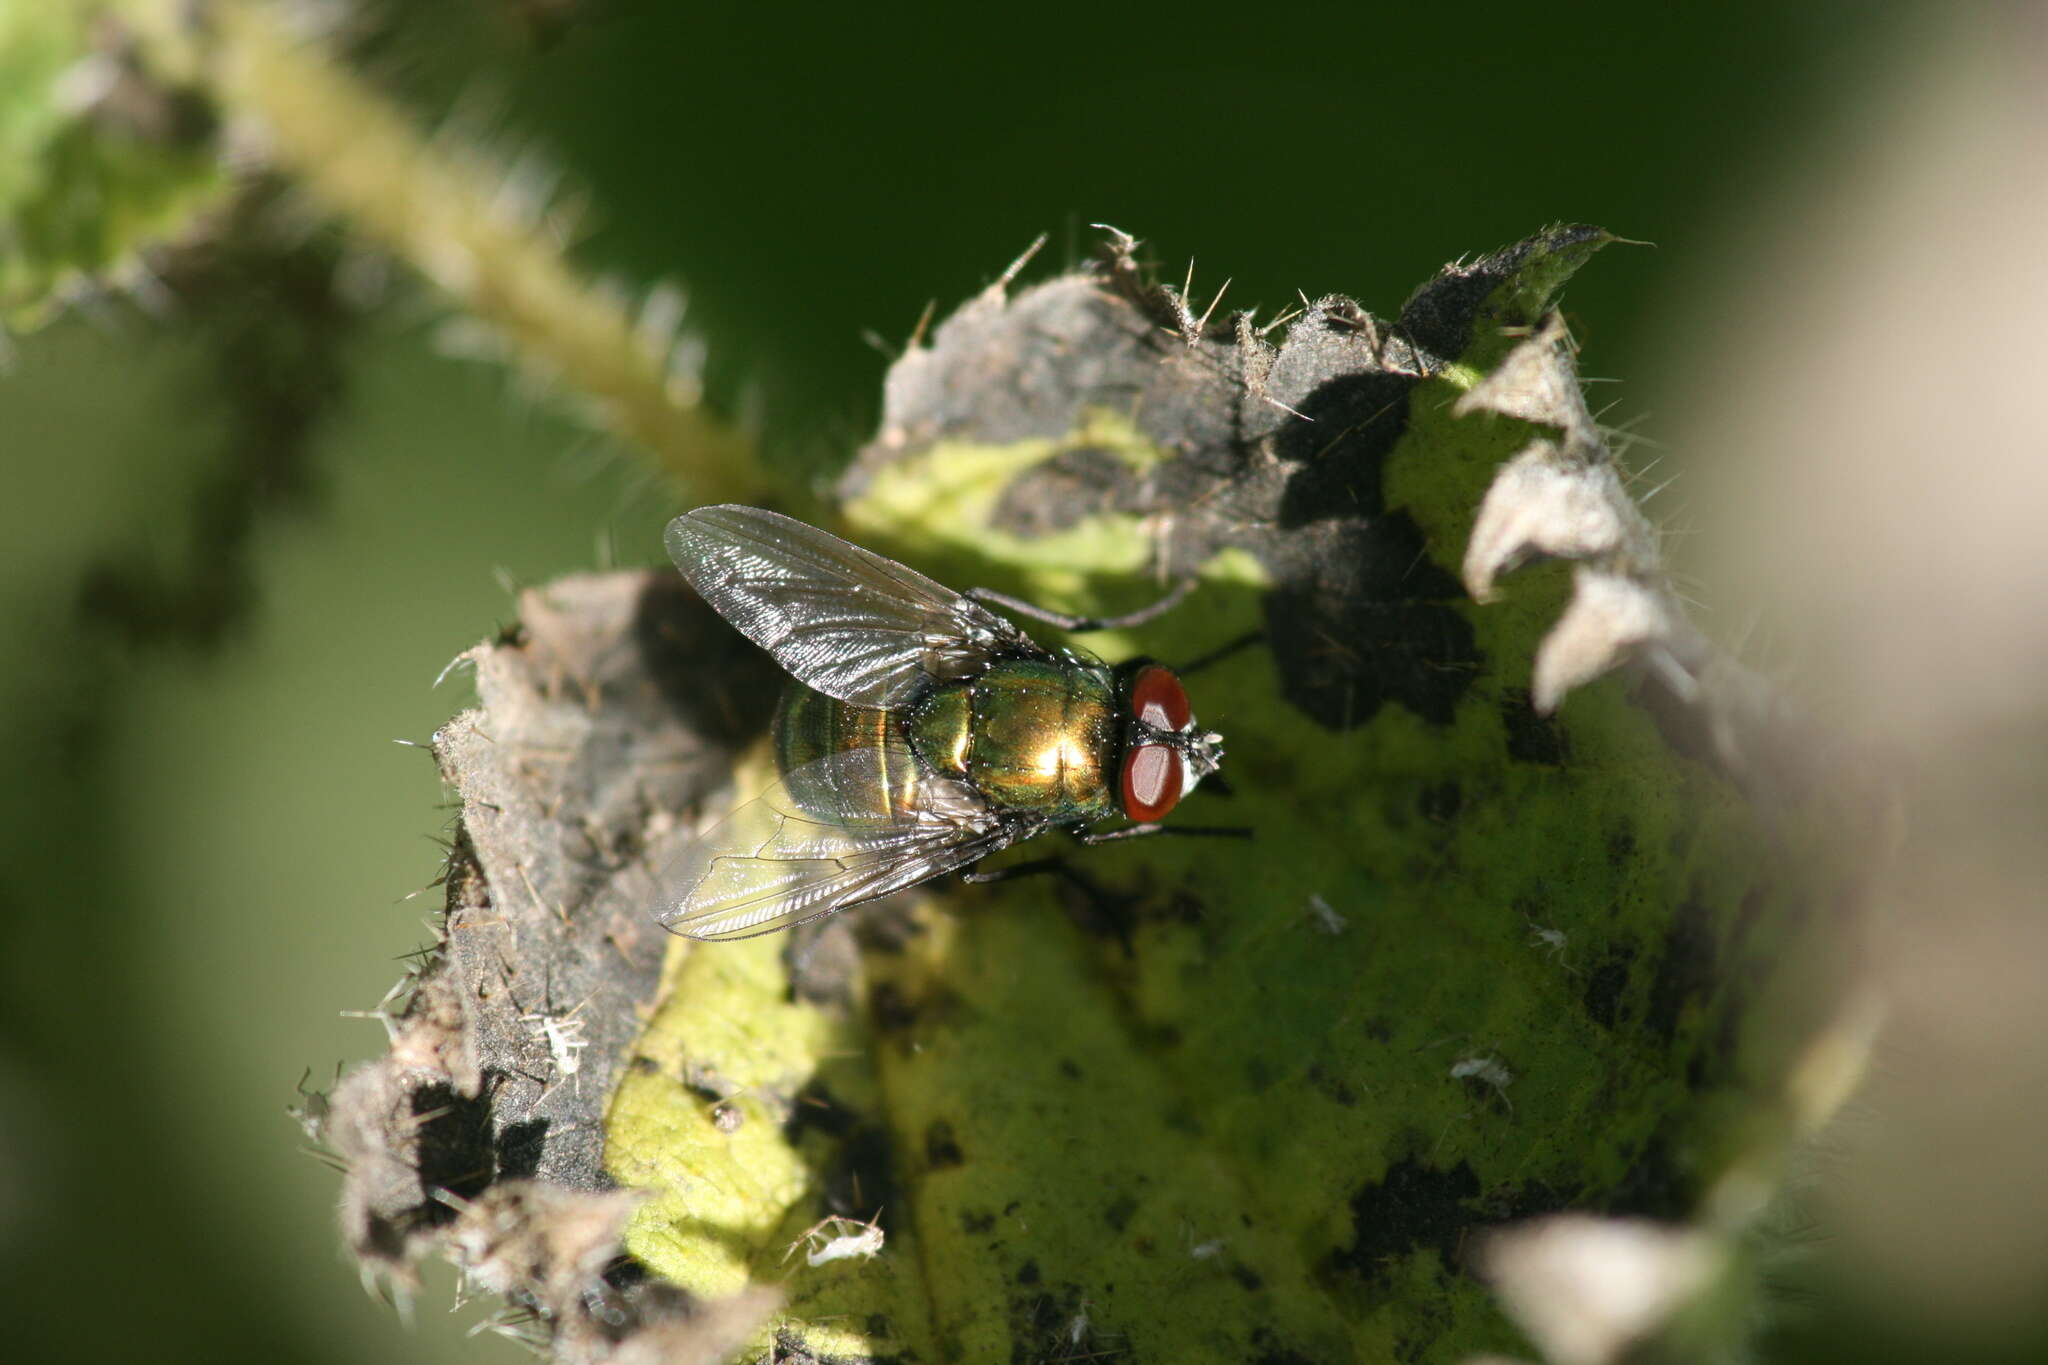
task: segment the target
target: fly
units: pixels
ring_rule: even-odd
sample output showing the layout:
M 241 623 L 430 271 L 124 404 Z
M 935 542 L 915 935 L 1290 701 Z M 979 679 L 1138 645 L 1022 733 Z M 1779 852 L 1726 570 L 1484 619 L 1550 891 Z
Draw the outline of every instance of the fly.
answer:
M 1086 838 L 1096 841 L 1159 831 L 1161 819 L 1221 762 L 1221 736 L 1199 729 L 1179 677 L 1149 660 L 1114 667 L 1074 651 L 1045 649 L 975 596 L 1075 629 L 1150 619 L 1181 595 L 1112 623 L 1066 618 L 994 593 L 959 594 L 900 564 L 786 516 L 741 505 L 699 508 L 669 523 L 664 543 L 683 575 L 707 602 L 793 676 L 772 725 L 778 779 L 687 847 L 669 873 L 657 919 L 670 931 L 703 941 L 740 939 L 795 926 L 965 868 L 1013 844 L 1052 829 L 1077 830 L 1121 816 L 1133 824 Z

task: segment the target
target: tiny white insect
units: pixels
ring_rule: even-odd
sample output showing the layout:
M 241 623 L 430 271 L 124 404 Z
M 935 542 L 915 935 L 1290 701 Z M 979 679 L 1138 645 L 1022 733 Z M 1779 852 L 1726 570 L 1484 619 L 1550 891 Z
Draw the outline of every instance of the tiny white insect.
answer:
M 1564 958 L 1569 943 L 1565 932 L 1554 927 L 1544 925 L 1525 915 L 1530 931 L 1530 944 L 1546 949 L 1546 956 L 1569 973 L 1576 975 L 1576 971 Z
M 784 1258 L 785 1262 L 801 1248 L 805 1248 L 805 1258 L 808 1265 L 815 1268 L 835 1261 L 856 1258 L 872 1258 L 882 1250 L 886 1235 L 878 1224 L 880 1209 L 866 1224 L 844 1216 L 829 1216 L 805 1231 L 788 1249 Z M 827 1236 L 826 1228 L 832 1228 L 837 1235 Z
M 545 1038 L 555 1067 L 563 1076 L 575 1076 L 580 1070 L 580 1051 L 588 1046 L 588 1042 L 582 1037 L 583 1021 L 574 1017 L 570 1015 L 558 1017 L 544 1014 L 529 1014 L 522 1016 L 522 1022 L 535 1027 L 541 1036 Z
M 1308 908 L 1317 927 L 1334 936 L 1344 933 L 1348 927 L 1348 918 L 1337 911 L 1318 893 L 1312 893 L 1308 899 Z
M 1512 1112 L 1512 1105 L 1506 1095 L 1507 1088 L 1515 1078 L 1514 1073 L 1497 1057 L 1490 1054 L 1475 1055 L 1456 1060 L 1450 1069 L 1449 1075 L 1452 1080 L 1473 1079 L 1491 1087 Z

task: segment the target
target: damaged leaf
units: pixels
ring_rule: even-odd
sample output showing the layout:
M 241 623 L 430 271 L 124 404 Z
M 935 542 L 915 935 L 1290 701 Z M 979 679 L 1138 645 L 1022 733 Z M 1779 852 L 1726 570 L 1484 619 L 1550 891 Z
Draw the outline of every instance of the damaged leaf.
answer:
M 352 1171 L 348 1219 L 358 1250 L 394 1270 L 437 1247 L 479 1261 L 455 1226 L 509 1180 L 639 1195 L 576 1216 L 623 1219 L 624 1261 L 558 1236 L 544 1272 L 488 1280 L 542 1305 L 561 1352 L 593 1359 L 592 1315 L 680 1323 L 771 1288 L 782 1303 L 748 1351 L 778 1360 L 1453 1360 L 1529 1349 L 1472 1258 L 1495 1226 L 1566 1209 L 1680 1223 L 1758 1185 L 1789 1129 L 1784 1087 L 1835 1005 L 1805 967 L 1807 946 L 1839 931 L 1843 889 L 1762 831 L 1722 747 L 1674 747 L 1672 718 L 1583 660 L 1641 663 L 1654 632 L 1574 624 L 1579 589 L 1537 572 L 1488 605 L 1500 574 L 1533 557 L 1570 558 L 1654 596 L 1664 590 L 1642 525 L 1583 413 L 1552 299 L 1607 233 L 1563 226 L 1439 275 L 1390 322 L 1332 295 L 1284 319 L 1206 318 L 1149 277 L 1121 233 L 1092 268 L 1016 290 L 1009 275 L 916 343 L 889 372 L 883 425 L 843 481 L 845 530 L 952 587 L 987 586 L 1072 612 L 1118 612 L 1198 574 L 1191 600 L 1141 629 L 1082 637 L 1088 649 L 1185 665 L 1257 631 L 1201 675 L 1197 718 L 1229 736 L 1228 798 L 1201 787 L 1176 819 L 1254 827 L 1253 840 L 1158 839 L 1066 852 L 1067 873 L 963 889 L 940 883 L 785 934 L 725 944 L 659 940 L 654 877 L 690 829 L 769 780 L 759 733 L 781 677 L 665 574 L 572 581 L 526 599 L 521 634 L 474 651 L 482 703 L 436 741 L 464 803 L 444 945 L 395 1019 L 393 1058 L 343 1083 L 328 1127 Z M 820 1226 L 854 1237 L 859 1246 L 820 1256 Z
M 883 428 L 846 479 L 846 515 L 856 537 L 951 584 L 984 584 L 1071 611 L 1118 611 L 1189 571 L 1203 578 L 1193 604 L 1138 632 L 1084 640 L 1109 657 L 1195 658 L 1253 628 L 1266 640 L 1202 677 L 1202 720 L 1229 735 L 1233 800 L 1193 802 L 1188 820 L 1252 824 L 1251 843 L 1166 840 L 1070 855 L 1076 876 L 945 893 L 827 923 L 814 937 L 673 948 L 663 999 L 612 1115 L 610 1167 L 622 1183 L 654 1188 L 627 1241 L 656 1272 L 712 1293 L 767 1279 L 790 1295 L 779 1350 L 833 1358 L 1456 1358 L 1519 1343 L 1464 1256 L 1479 1229 L 1564 1207 L 1683 1218 L 1750 1137 L 1734 1119 L 1772 1080 L 1744 1038 L 1796 977 L 1794 945 L 1817 930 L 1812 886 L 1770 852 L 1720 773 L 1676 754 L 1624 691 L 1596 689 L 1559 720 L 1528 680 L 1552 597 L 1506 609 L 1476 607 L 1457 573 L 1476 508 L 1515 434 L 1455 406 L 1548 331 L 1551 292 L 1607 235 L 1564 227 L 1426 285 L 1395 324 L 1328 297 L 1276 329 L 1236 316 L 1209 328 L 1143 279 L 1126 240 L 1096 270 L 1015 292 L 1000 283 L 942 324 L 891 370 Z M 880 1218 L 888 1243 L 874 1262 L 787 1270 L 787 1244 L 825 1214 Z M 748 1124 L 723 1135 L 690 1080 L 693 1065 L 731 1080 Z M 813 954 L 841 963 L 824 989 L 808 984 Z
M 348 1074 L 327 1102 L 309 1105 L 324 1140 L 345 1166 L 342 1229 L 365 1268 L 407 1285 L 421 1257 L 441 1253 L 537 1317 L 562 1360 L 608 1359 L 622 1335 L 677 1334 L 703 1317 L 727 1323 L 731 1314 L 675 1287 L 652 1284 L 619 1260 L 618 1231 L 640 1198 L 612 1188 L 603 1171 L 603 1108 L 659 970 L 665 937 L 645 914 L 654 887 L 646 847 L 729 779 L 735 755 L 765 720 L 766 668 L 670 575 L 618 574 L 563 581 L 522 595 L 520 629 L 458 660 L 474 669 L 480 708 L 457 716 L 435 736 L 436 759 L 464 805 L 446 872 L 447 905 L 438 944 L 402 986 L 386 1020 L 392 1043 L 386 1058 Z M 773 1302 L 753 1293 L 745 1334 Z

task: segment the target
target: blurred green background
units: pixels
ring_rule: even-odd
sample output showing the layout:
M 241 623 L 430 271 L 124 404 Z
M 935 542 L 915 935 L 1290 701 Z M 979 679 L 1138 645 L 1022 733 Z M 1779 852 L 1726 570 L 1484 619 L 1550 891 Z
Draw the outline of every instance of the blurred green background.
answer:
M 8 857 L 0 881 L 0 1279 L 13 1306 L 8 1359 L 513 1359 L 514 1346 L 462 1336 L 483 1309 L 447 1314 L 449 1277 L 431 1279 L 411 1327 L 359 1290 L 333 1229 L 334 1176 L 299 1151 L 293 1083 L 379 1049 L 379 1025 L 339 1013 L 374 1007 L 424 933 L 448 810 L 421 741 L 466 699 L 460 684 L 431 687 L 444 663 L 512 617 L 507 586 L 612 563 L 652 563 L 675 500 L 638 461 L 488 364 L 451 354 L 433 293 L 398 273 L 365 315 L 335 322 L 308 371 L 336 384 L 295 458 L 268 465 L 232 423 L 236 318 L 106 299 L 18 339 L 1 380 L 0 641 Z M 900 344 L 929 300 L 946 309 L 986 283 L 1042 230 L 1051 267 L 1084 253 L 1102 221 L 1139 235 L 1173 278 L 1194 258 L 1198 296 L 1231 277 L 1230 306 L 1342 291 L 1387 314 L 1446 259 L 1502 245 L 1556 219 L 1595 222 L 1658 249 L 1604 253 L 1566 301 L 1592 374 L 1625 377 L 1625 411 L 1683 384 L 1687 343 L 1763 203 L 1787 176 L 1824 173 L 1844 109 L 1906 61 L 1899 11 L 1844 5 L 1273 8 L 1229 20 L 1091 8 L 926 13 L 493 0 L 407 6 L 363 6 L 352 35 L 360 69 L 434 127 L 451 119 L 509 153 L 532 152 L 590 200 L 578 261 L 635 289 L 668 278 L 686 287 L 717 402 L 760 423 L 772 462 L 794 478 L 821 479 L 866 436 L 886 358 L 869 338 Z M 126 629 L 116 585 L 141 582 L 190 607 L 178 628 Z

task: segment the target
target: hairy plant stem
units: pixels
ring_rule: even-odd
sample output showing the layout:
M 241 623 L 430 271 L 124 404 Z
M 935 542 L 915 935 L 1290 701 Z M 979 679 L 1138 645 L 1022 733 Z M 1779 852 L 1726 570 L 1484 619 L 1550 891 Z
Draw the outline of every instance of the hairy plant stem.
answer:
M 545 213 L 508 207 L 506 172 L 484 156 L 425 138 L 405 113 L 318 48 L 288 31 L 272 6 L 232 2 L 218 11 L 217 84 L 229 108 L 257 119 L 270 136 L 270 152 L 327 209 L 435 282 L 463 310 L 494 331 L 526 372 L 589 401 L 601 425 L 644 450 L 693 497 L 709 501 L 755 500 L 766 486 L 751 437 L 705 409 L 693 369 L 676 363 L 674 329 L 644 322 L 625 304 L 581 276 L 564 257 Z

